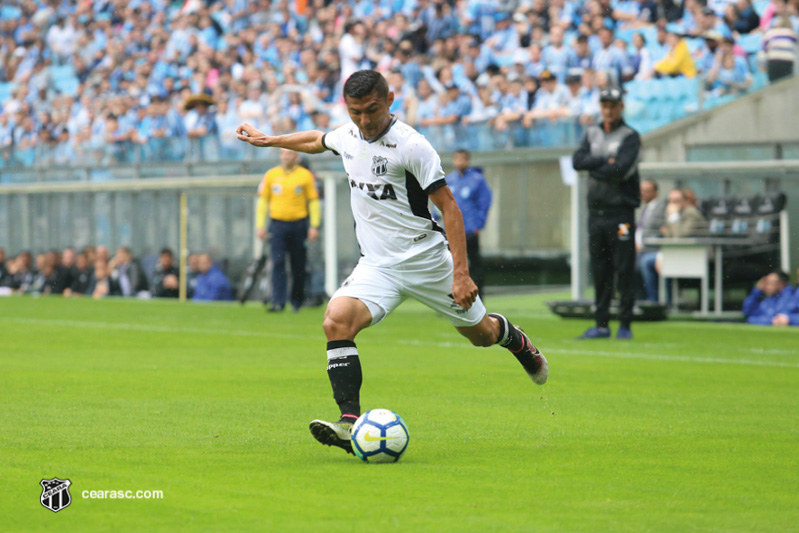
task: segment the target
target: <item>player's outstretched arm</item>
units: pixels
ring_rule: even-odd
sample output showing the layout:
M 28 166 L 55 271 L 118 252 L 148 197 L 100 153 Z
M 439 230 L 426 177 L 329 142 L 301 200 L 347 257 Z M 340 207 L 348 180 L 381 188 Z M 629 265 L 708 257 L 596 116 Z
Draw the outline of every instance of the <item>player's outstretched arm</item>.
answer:
M 284 148 L 300 152 L 313 154 L 317 153 L 321 153 L 327 150 L 322 142 L 323 132 L 314 130 L 276 136 L 267 135 L 262 132 L 250 124 L 244 123 L 238 127 L 236 131 L 238 139 L 242 141 L 247 142 L 257 147 L 267 147 Z
M 443 186 L 432 192 L 429 196 L 434 205 L 441 211 L 454 264 L 454 275 L 452 292 L 453 298 L 458 305 L 465 309 L 469 309 L 476 299 L 478 294 L 478 290 L 469 274 L 466 246 L 465 232 L 462 215 L 449 187 Z

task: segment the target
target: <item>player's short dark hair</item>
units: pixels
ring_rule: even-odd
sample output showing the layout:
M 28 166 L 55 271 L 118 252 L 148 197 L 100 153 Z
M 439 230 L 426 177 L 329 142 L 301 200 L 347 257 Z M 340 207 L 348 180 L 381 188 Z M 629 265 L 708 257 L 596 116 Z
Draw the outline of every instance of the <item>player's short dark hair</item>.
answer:
M 470 158 L 470 152 L 466 149 L 460 148 L 462 149 L 458 149 L 453 153 L 457 154 L 461 154 L 465 156 L 466 158 Z
M 170 256 L 171 258 L 173 255 L 173 253 L 171 249 L 167 247 L 161 249 L 159 255 L 163 255 L 166 254 Z
M 655 191 L 658 192 L 659 192 L 659 187 L 656 181 L 655 181 L 651 179 L 645 179 L 644 182 L 647 182 L 652 184 Z
M 375 92 L 379 98 L 384 99 L 388 97 L 388 85 L 383 75 L 376 71 L 372 70 L 361 70 L 352 74 L 345 83 L 343 90 L 345 97 L 356 98 L 358 99 L 363 98 Z

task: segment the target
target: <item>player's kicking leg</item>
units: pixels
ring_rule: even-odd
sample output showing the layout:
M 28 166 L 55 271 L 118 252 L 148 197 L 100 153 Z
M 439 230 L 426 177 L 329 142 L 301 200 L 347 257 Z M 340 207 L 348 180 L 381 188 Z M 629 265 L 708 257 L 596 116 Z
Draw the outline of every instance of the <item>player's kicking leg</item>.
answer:
M 335 398 L 341 413 L 340 419 L 335 422 L 314 419 L 310 424 L 310 430 L 314 438 L 323 445 L 340 447 L 348 453 L 353 454 L 350 438 L 350 430 L 360 414 L 359 392 L 362 382 L 362 371 L 357 349 L 354 339 L 358 332 L 371 324 L 372 315 L 364 303 L 354 298 L 340 297 L 331 300 L 326 311 L 323 326 L 328 339 L 327 348 L 328 365 L 327 370 Z
M 497 344 L 508 349 L 520 363 L 529 377 L 538 385 L 543 385 L 548 380 L 548 362 L 542 353 L 532 343 L 529 338 L 520 327 L 514 325 L 503 315 L 496 313 L 485 314 L 479 323 L 473 326 L 457 328 L 460 333 L 469 339 L 472 344 L 478 346 L 489 346 Z

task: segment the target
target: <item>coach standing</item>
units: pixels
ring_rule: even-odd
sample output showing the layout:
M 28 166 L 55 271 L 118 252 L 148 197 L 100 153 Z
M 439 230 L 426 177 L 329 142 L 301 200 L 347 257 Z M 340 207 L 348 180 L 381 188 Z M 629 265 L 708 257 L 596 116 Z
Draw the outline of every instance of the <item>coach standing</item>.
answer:
M 269 238 L 272 263 L 272 300 L 268 312 L 282 312 L 285 306 L 287 298 L 286 254 L 291 261 L 292 285 L 290 300 L 293 311 L 298 312 L 304 299 L 305 268 L 307 255 L 305 240 L 314 241 L 319 237 L 320 213 L 319 199 L 313 176 L 308 170 L 298 165 L 299 154 L 293 150 L 281 149 L 280 154 L 281 165 L 267 171 L 258 189 L 259 197 L 256 212 L 256 228 L 258 237 L 265 241 Z M 267 212 L 270 220 L 268 233 L 266 227 Z
M 587 339 L 608 338 L 611 334 L 609 326 L 609 307 L 614 291 L 614 278 L 618 277 L 618 287 L 620 295 L 618 339 L 632 339 L 631 325 L 634 301 L 635 233 L 634 211 L 640 205 L 640 189 L 638 169 L 641 145 L 640 135 L 622 121 L 623 102 L 621 89 L 613 87 L 602 91 L 600 95 L 601 111 L 603 122 L 588 128 L 580 147 L 573 156 L 574 169 L 588 171 L 589 245 L 595 290 L 595 316 L 596 326 L 587 330 L 581 338 Z

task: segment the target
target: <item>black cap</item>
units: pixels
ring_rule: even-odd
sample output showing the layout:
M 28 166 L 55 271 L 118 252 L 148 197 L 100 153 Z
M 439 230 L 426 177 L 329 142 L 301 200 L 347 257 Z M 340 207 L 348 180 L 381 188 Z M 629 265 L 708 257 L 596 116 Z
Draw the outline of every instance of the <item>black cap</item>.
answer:
M 620 103 L 623 101 L 623 94 L 620 88 L 613 87 L 611 88 L 604 89 L 599 93 L 600 101 L 607 101 L 611 102 Z

